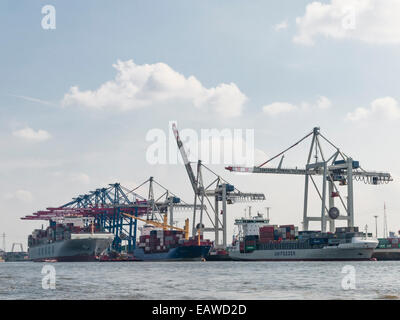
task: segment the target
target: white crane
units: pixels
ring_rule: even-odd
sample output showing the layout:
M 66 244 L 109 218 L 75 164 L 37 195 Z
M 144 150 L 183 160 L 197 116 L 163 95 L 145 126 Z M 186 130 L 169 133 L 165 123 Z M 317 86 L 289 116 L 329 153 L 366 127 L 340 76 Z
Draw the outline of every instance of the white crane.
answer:
M 321 221 L 321 231 L 326 232 L 326 224 L 329 220 L 330 227 L 330 231 L 334 233 L 335 225 L 335 220 L 346 220 L 349 227 L 354 226 L 353 181 L 354 180 L 376 185 L 383 183 L 388 183 L 393 180 L 390 174 L 385 172 L 367 171 L 361 168 L 358 162 L 349 157 L 320 133 L 320 128 L 316 127 L 311 132 L 285 150 L 256 167 L 238 167 L 230 166 L 225 169 L 234 172 L 264 173 L 275 174 L 305 175 L 304 205 L 303 214 L 303 226 L 304 230 L 308 230 L 310 221 Z M 301 169 L 297 168 L 282 168 L 283 158 L 287 151 L 293 148 L 312 135 L 311 147 L 310 147 L 305 168 Z M 321 217 L 312 217 L 308 216 L 308 192 L 310 179 L 313 184 L 321 200 Z M 320 137 L 334 149 L 334 153 L 328 157 L 325 156 L 321 144 Z M 347 185 L 347 203 L 345 203 L 339 192 L 335 182 L 339 182 L 339 185 Z M 264 165 L 279 157 L 282 156 L 278 167 L 274 168 L 265 168 Z M 339 197 L 341 203 L 347 215 L 340 215 L 339 211 L 334 202 L 335 197 Z M 322 190 L 318 189 L 313 176 L 322 176 Z M 329 192 L 329 202 L 328 206 L 326 205 L 327 191 Z M 311 161 L 313 152 L 315 161 Z

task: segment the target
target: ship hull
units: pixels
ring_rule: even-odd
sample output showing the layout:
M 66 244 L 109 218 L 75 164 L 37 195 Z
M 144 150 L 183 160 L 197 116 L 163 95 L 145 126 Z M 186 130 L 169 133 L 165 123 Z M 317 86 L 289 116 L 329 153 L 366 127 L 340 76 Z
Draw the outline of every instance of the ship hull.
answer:
M 107 249 L 112 242 L 112 239 L 89 239 L 74 239 L 59 241 L 53 243 L 35 246 L 29 249 L 29 259 L 35 261 L 55 260 L 59 262 L 76 262 L 97 261 L 97 257 Z
M 246 261 L 366 261 L 371 260 L 373 252 L 372 248 L 347 249 L 335 248 L 322 248 L 320 249 L 305 249 L 283 250 L 257 250 L 247 253 L 241 253 L 238 251 L 230 251 L 229 255 L 233 260 Z
M 172 248 L 167 252 L 151 253 L 146 253 L 142 248 L 134 249 L 134 257 L 139 260 L 144 261 L 200 261 L 204 259 L 208 254 L 210 250 L 211 246 L 181 246 Z
M 400 260 L 400 249 L 394 248 L 390 248 L 386 249 L 375 249 L 373 253 L 372 257 L 377 259 L 379 261 L 383 261 L 385 260 L 390 261 Z

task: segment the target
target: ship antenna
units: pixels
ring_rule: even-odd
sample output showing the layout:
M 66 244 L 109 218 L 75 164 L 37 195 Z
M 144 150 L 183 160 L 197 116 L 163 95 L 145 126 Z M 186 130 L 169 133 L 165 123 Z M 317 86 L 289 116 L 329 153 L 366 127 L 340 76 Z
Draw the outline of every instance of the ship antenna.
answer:
M 269 213 L 271 208 L 272 207 L 265 207 L 267 215 L 267 218 L 269 221 L 270 217 Z

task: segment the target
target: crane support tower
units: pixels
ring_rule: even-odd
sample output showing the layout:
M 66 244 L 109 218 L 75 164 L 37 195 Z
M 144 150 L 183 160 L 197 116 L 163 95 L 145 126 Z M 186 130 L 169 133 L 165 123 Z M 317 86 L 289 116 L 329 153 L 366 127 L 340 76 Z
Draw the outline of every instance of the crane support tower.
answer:
M 294 144 L 258 166 L 254 167 L 238 167 L 230 166 L 225 168 L 232 172 L 242 172 L 257 173 L 278 174 L 301 175 L 305 176 L 304 200 L 303 213 L 303 230 L 308 230 L 310 221 L 321 221 L 321 231 L 326 233 L 326 228 L 328 221 L 330 233 L 335 231 L 335 220 L 346 220 L 349 227 L 354 227 L 354 204 L 353 181 L 362 181 L 368 184 L 376 185 L 393 181 L 391 174 L 386 172 L 367 171 L 360 166 L 359 162 L 348 156 L 329 140 L 325 136 L 320 133 L 320 128 L 316 127 L 313 130 Z M 282 168 L 283 159 L 287 152 L 309 137 L 312 137 L 305 168 Z M 309 192 L 309 184 L 311 181 L 321 201 L 321 207 L 320 216 L 309 216 L 308 208 Z M 347 198 L 345 202 L 338 189 L 337 183 L 341 186 L 347 186 Z M 334 152 L 328 157 L 322 148 L 322 141 L 329 145 Z M 272 167 L 264 167 L 264 165 L 281 156 L 279 164 L 276 168 Z M 345 214 L 340 214 L 339 210 L 335 205 L 335 198 L 339 198 L 340 203 L 344 210 Z M 322 176 L 322 184 L 319 189 L 314 178 L 316 176 Z

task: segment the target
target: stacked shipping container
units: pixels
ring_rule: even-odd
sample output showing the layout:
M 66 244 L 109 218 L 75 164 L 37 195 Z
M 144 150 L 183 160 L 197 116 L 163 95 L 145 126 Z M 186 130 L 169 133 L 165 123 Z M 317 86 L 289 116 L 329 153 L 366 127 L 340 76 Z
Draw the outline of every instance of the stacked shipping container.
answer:
M 71 233 L 84 233 L 91 232 L 92 230 L 91 226 L 83 227 L 83 228 L 75 225 L 72 223 L 65 224 L 54 224 L 50 225 L 47 229 L 35 229 L 32 233 L 28 238 L 28 246 L 31 247 L 36 245 L 40 245 L 71 239 Z M 95 226 L 94 231 L 98 233 L 101 229 L 97 226 Z
M 344 227 L 336 228 L 336 233 L 316 231 L 303 231 L 299 232 L 297 227 L 293 225 L 269 225 L 260 227 L 258 236 L 249 235 L 245 236 L 240 243 L 240 250 L 243 254 L 245 252 L 250 252 L 256 249 L 270 249 L 274 248 L 279 249 L 308 248 L 322 247 L 328 245 L 332 246 L 351 241 L 353 237 L 362 237 L 366 234 L 359 232 L 358 227 Z M 383 247 L 389 246 L 399 248 L 399 242 L 397 238 L 396 239 L 386 240 L 381 242 Z M 370 233 L 368 236 L 372 236 Z
M 297 230 L 294 225 L 282 225 L 278 227 L 277 225 L 273 225 L 269 226 L 264 226 L 259 228 L 259 236 L 247 235 L 240 243 L 240 252 L 250 252 L 256 249 L 258 245 L 263 246 L 269 243 L 280 243 L 281 241 L 286 242 L 295 240 L 297 236 Z
M 379 240 L 378 248 L 384 249 L 385 248 L 400 248 L 399 238 L 382 238 L 377 240 Z
M 156 253 L 167 252 L 171 249 L 180 246 L 198 246 L 198 238 L 192 239 L 184 240 L 184 234 L 182 231 L 170 230 L 158 230 L 152 230 L 149 235 L 144 235 L 139 237 L 138 247 L 144 249 L 145 253 Z M 201 234 L 200 239 L 200 246 L 211 246 L 210 240 L 203 240 L 203 236 Z

